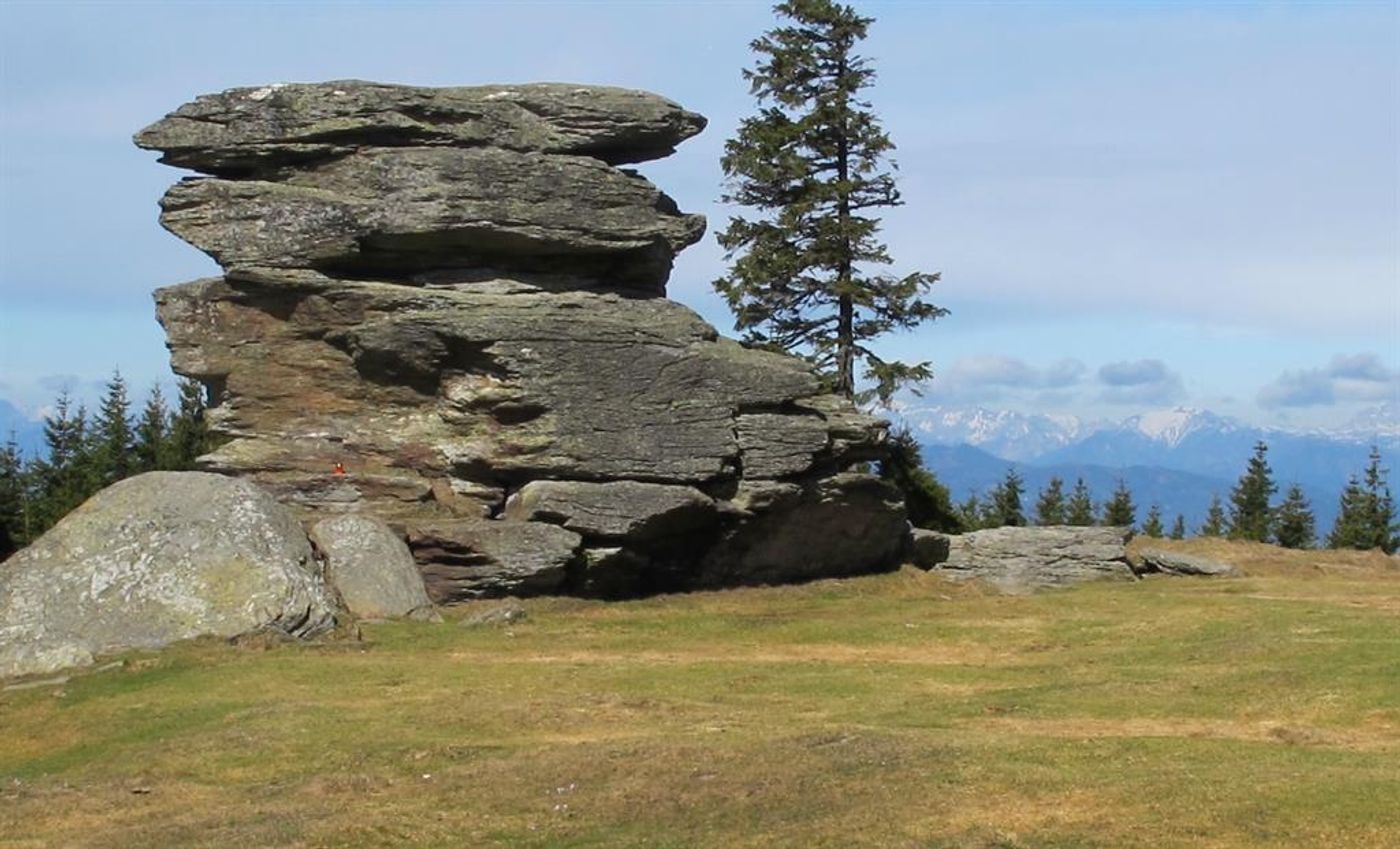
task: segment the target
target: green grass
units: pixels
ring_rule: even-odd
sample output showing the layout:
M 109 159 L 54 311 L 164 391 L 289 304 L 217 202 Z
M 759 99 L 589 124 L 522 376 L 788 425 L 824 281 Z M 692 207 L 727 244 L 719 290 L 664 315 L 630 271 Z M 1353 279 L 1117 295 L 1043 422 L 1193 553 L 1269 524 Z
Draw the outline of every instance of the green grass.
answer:
M 743 590 L 614 603 L 547 598 L 528 602 L 529 619 L 505 628 L 407 622 L 363 626 L 363 639 L 256 649 L 204 641 L 128 658 L 122 667 L 80 675 L 60 686 L 0 692 L 0 847 L 114 846 L 931 847 L 1195 847 L 1400 845 L 1400 567 L 1377 555 L 1289 554 L 1257 547 L 1230 550 L 1248 563 L 1249 577 L 1225 580 L 1159 579 L 1010 598 L 914 572 L 797 587 Z

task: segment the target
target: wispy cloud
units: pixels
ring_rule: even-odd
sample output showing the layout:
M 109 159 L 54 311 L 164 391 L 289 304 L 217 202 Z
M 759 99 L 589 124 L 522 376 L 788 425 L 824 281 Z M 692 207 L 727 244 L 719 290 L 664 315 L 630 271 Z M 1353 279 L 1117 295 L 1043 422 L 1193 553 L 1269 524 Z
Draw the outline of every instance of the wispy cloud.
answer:
M 1362 402 L 1400 401 L 1400 369 L 1387 367 L 1375 353 L 1365 352 L 1360 354 L 1334 356 L 1325 367 L 1314 369 L 1288 370 L 1260 389 L 1257 399 L 1260 405 L 1268 408 L 1329 406 L 1341 403 Z

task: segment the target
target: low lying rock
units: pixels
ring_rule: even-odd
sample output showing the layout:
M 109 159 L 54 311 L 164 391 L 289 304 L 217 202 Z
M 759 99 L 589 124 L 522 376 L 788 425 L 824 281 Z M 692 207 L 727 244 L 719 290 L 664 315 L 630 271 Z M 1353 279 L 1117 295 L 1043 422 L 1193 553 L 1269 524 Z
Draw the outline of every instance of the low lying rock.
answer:
M 909 557 L 913 566 L 927 571 L 945 563 L 949 559 L 953 537 L 947 534 L 921 528 L 912 528 L 910 534 Z
M 1173 575 L 1204 576 L 1237 576 L 1242 573 L 1234 565 L 1202 556 L 1156 548 L 1145 547 L 1137 551 L 1138 571 L 1146 573 L 1161 573 Z
M 319 520 L 311 529 L 310 537 L 325 559 L 328 581 L 338 593 L 345 609 L 359 618 L 388 618 L 409 616 L 420 610 L 431 608 L 431 602 L 425 590 L 422 577 L 407 545 L 383 522 L 371 516 L 358 514 L 347 514 Z
M 528 618 L 528 611 L 517 599 L 509 598 L 503 601 L 472 612 L 461 620 L 461 625 L 465 627 L 502 626 L 521 622 Z
M 122 480 L 89 499 L 28 548 L 16 553 L 0 570 L 0 677 L 44 672 L 91 663 L 98 654 L 137 648 L 157 648 L 179 640 L 207 635 L 229 638 L 263 630 L 308 637 L 333 626 L 335 605 L 325 587 L 305 533 L 289 511 L 249 481 L 196 472 L 153 472 Z
M 716 507 L 714 501 L 692 487 L 630 481 L 594 482 L 540 480 L 528 483 L 507 501 L 504 514 L 506 519 L 552 522 L 590 538 L 627 540 L 635 544 L 697 531 L 716 522 Z
M 1005 527 L 978 531 L 950 537 L 948 560 L 941 567 L 951 577 L 979 578 L 1007 592 L 1022 593 L 1042 588 L 1070 585 L 1096 580 L 1132 580 L 1135 576 L 1127 561 L 1126 543 L 1132 534 L 1130 527 L 1107 527 L 1050 526 L 1046 527 Z

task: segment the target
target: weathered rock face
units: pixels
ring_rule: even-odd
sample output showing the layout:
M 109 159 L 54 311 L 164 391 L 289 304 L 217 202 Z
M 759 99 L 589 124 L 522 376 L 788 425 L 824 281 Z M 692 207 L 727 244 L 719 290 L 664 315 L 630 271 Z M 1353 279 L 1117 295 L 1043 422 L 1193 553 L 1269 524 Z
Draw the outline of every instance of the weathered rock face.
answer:
M 1050 527 L 1003 527 L 950 536 L 947 560 L 938 567 L 951 577 L 979 578 L 1007 592 L 1017 593 L 1096 580 L 1132 580 L 1134 575 L 1127 562 L 1126 543 L 1131 536 L 1131 529 L 1123 527 L 1093 527 L 1054 526 Z
M 0 676 L 42 672 L 90 662 L 100 653 L 136 648 L 151 648 L 202 635 L 230 637 L 268 628 L 296 636 L 312 635 L 333 625 L 334 606 L 325 589 L 305 533 L 289 511 L 249 482 L 206 473 L 156 472 L 125 479 L 94 496 L 0 568 Z
M 703 126 L 703 120 L 653 95 L 564 85 L 441 90 L 330 83 L 228 91 L 187 105 L 138 136 L 138 143 L 167 151 L 166 160 L 222 175 L 178 184 L 163 201 L 165 225 L 220 260 L 226 276 L 162 289 L 155 297 L 177 372 L 198 378 L 211 390 L 213 427 L 232 439 L 203 461 L 208 469 L 252 477 L 308 517 L 337 512 L 373 513 L 404 533 L 435 601 L 548 591 L 608 595 L 853 574 L 895 564 L 905 531 L 903 505 L 889 488 L 849 467 L 883 455 L 884 425 L 823 391 L 805 363 L 726 341 L 689 309 L 661 297 L 674 254 L 701 235 L 703 218 L 685 215 L 645 180 L 612 164 L 661 154 Z

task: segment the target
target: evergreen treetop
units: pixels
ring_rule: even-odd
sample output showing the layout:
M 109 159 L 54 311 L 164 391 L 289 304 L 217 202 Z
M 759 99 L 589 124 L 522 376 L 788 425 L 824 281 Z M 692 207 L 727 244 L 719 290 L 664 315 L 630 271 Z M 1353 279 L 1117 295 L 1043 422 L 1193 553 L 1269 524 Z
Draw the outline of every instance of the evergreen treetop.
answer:
M 1205 537 L 1220 537 L 1224 535 L 1226 528 L 1226 517 L 1223 505 L 1218 494 L 1213 494 L 1205 522 L 1198 531 L 1199 535 Z
M 1272 517 L 1272 537 L 1277 544 L 1285 548 L 1302 549 L 1312 548 L 1316 540 L 1315 519 L 1301 486 L 1293 483 L 1289 488 L 1284 499 Z
M 1058 525 L 1065 524 L 1066 519 L 1065 502 L 1062 479 L 1053 475 L 1039 495 L 1036 504 L 1036 524 L 1043 526 Z
M 1136 523 L 1136 509 L 1130 492 L 1125 481 L 1120 478 L 1110 499 L 1104 506 L 1102 524 L 1106 526 L 1116 526 L 1131 527 Z
M 1076 482 L 1066 506 L 1066 513 L 1065 518 L 1066 524 L 1073 526 L 1091 526 L 1095 524 L 1094 505 L 1087 485 L 1082 478 L 1077 478 Z

